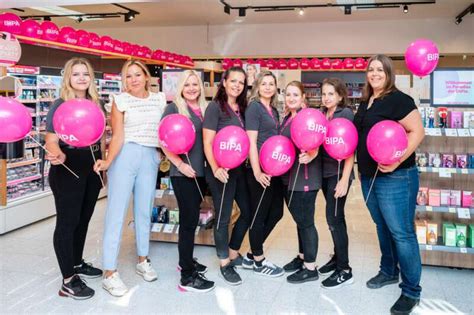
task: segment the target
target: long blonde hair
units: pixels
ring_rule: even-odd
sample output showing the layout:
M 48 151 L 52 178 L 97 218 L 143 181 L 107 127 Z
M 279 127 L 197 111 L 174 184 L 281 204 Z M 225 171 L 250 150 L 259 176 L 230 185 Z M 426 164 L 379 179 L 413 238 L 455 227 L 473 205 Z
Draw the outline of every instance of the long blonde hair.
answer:
M 75 65 L 85 65 L 89 74 L 90 78 L 90 83 L 88 88 L 86 92 L 86 98 L 91 100 L 99 105 L 99 96 L 95 82 L 94 71 L 91 64 L 87 59 L 80 57 L 74 57 L 67 61 L 64 67 L 63 78 L 61 86 L 60 97 L 62 99 L 65 101 L 76 98 L 74 89 L 71 85 L 72 69 Z
M 200 90 L 200 94 L 197 101 L 200 108 L 201 113 L 203 117 L 207 106 L 207 102 L 206 102 L 203 83 L 200 76 L 196 71 L 192 70 L 185 70 L 180 74 L 177 85 L 177 91 L 175 97 L 174 103 L 175 103 L 178 109 L 179 114 L 186 115 L 184 116 L 191 117 L 188 110 L 186 101 L 182 94 L 186 81 L 192 76 L 196 76 Z
M 151 75 L 146 65 L 142 62 L 138 60 L 134 60 L 132 59 L 127 61 L 126 61 L 122 67 L 121 73 L 122 81 L 122 91 L 127 92 L 129 91 L 128 88 L 126 81 L 127 72 L 129 68 L 133 65 L 135 65 L 139 67 L 143 72 L 146 78 L 146 82 L 145 89 L 146 91 L 150 91 L 151 85 Z
M 275 75 L 270 71 L 261 71 L 258 75 L 256 80 L 253 85 L 249 99 L 250 103 L 252 101 L 256 101 L 260 102 L 259 88 L 263 81 L 264 77 L 270 76 L 274 79 L 275 85 L 275 92 L 271 99 L 270 105 L 275 108 L 277 108 L 278 97 L 277 86 L 277 80 Z

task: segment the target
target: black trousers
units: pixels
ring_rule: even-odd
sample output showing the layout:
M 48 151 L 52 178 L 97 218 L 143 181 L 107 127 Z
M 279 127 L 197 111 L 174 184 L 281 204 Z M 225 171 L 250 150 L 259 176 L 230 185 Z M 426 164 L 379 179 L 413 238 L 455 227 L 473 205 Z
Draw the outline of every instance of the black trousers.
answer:
M 181 277 L 186 278 L 190 276 L 194 273 L 195 269 L 193 262 L 193 255 L 195 234 L 196 228 L 199 222 L 200 206 L 202 199 L 194 179 L 182 176 L 172 176 L 171 180 L 179 208 L 179 238 L 178 243 L 179 261 L 179 265 L 181 268 Z M 205 190 L 205 182 L 204 177 L 198 177 L 197 180 L 201 190 L 203 193 Z
M 249 231 L 250 244 L 253 255 L 258 256 L 263 255 L 263 244 L 274 228 L 283 216 L 283 203 L 284 195 L 283 184 L 280 177 L 272 177 L 270 185 L 266 189 L 252 228 Z M 253 221 L 257 208 L 258 204 L 264 191 L 263 187 L 260 184 L 255 178 L 251 169 L 247 169 L 246 172 L 247 181 L 250 193 L 251 207 L 252 214 L 251 217 Z
M 337 175 L 327 178 L 323 178 L 322 184 L 322 188 L 326 201 L 326 219 L 334 244 L 334 250 L 337 267 L 336 265 L 337 270 L 345 270 L 350 269 L 349 265 L 348 250 L 348 237 L 344 211 L 347 195 L 337 199 L 337 215 L 335 212 L 336 200 L 334 197 L 334 190 L 338 181 Z M 349 181 L 349 188 L 351 184 L 351 181 Z
M 319 240 L 317 230 L 314 222 L 315 208 L 315 201 L 318 190 L 304 192 L 300 191 L 294 191 L 291 202 L 288 208 L 294 220 L 297 225 L 299 252 L 304 254 L 304 261 L 308 263 L 314 263 L 316 260 L 318 249 L 318 244 Z M 288 206 L 289 199 L 292 191 L 287 191 L 285 195 L 285 200 Z
M 243 165 L 228 171 L 229 179 L 225 186 L 224 198 L 223 200 L 221 213 L 220 215 L 220 206 L 224 184 L 214 177 L 211 168 L 206 168 L 206 180 L 209 186 L 212 195 L 215 212 L 214 236 L 216 247 L 217 255 L 219 259 L 227 259 L 229 256 L 229 248 L 238 251 L 242 243 L 249 226 L 251 218 L 250 201 L 249 191 L 245 177 Z M 229 242 L 229 226 L 231 218 L 234 200 L 236 201 L 240 211 L 240 215 L 233 228 Z
M 66 155 L 66 160 L 65 164 L 75 172 L 79 177 L 78 179 L 74 176 L 65 168 L 61 165 L 52 165 L 50 169 L 49 178 L 50 186 L 54 197 L 57 215 L 56 220 L 56 225 L 53 238 L 55 252 L 63 278 L 68 278 L 74 275 L 74 266 L 79 265 L 81 263 L 89 222 L 92 216 L 101 187 L 101 182 L 99 177 L 93 170 L 93 160 L 90 150 L 80 149 L 61 148 Z M 100 158 L 100 151 L 95 152 L 96 159 Z

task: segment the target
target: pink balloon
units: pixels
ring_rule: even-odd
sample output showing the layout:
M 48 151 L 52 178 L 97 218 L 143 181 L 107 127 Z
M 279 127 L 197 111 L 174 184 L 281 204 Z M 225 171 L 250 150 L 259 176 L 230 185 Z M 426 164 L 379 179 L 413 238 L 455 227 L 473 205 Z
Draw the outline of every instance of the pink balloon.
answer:
M 318 110 L 311 108 L 305 108 L 298 112 L 298 113 L 292 121 L 290 130 L 292 142 L 302 151 L 307 151 L 314 150 L 322 144 L 326 135 L 328 122 L 325 116 Z
M 242 60 L 238 59 L 234 59 L 233 62 L 232 66 L 235 67 L 242 67 L 243 65 L 243 64 Z
M 288 69 L 298 69 L 299 65 L 299 63 L 297 59 L 293 58 L 289 59 L 287 63 L 288 65 Z
M 406 132 L 402 125 L 397 122 L 389 120 L 384 120 L 374 125 L 369 132 L 367 138 L 367 148 L 370 155 L 375 161 L 381 164 L 388 165 L 398 162 L 405 153 L 408 145 L 408 140 Z
M 355 68 L 359 70 L 367 68 L 366 67 L 366 63 L 364 58 L 358 57 L 360 58 L 356 58 L 355 63 Z
M 149 47 L 145 46 L 142 46 L 143 56 L 146 58 L 151 58 L 152 52 L 152 51 Z
M 31 131 L 32 125 L 32 119 L 31 115 L 25 106 L 20 103 L 12 98 L 4 97 L 0 97 L 0 124 L 1 128 L 0 137 L 0 142 L 7 143 L 14 142 L 22 139 Z
M 222 66 L 224 70 L 225 70 L 229 69 L 232 65 L 232 60 L 228 58 L 224 58 L 222 61 Z
M 277 68 L 277 61 L 275 61 L 275 60 L 271 58 L 267 60 L 267 65 L 268 69 L 272 70 Z
M 325 58 L 321 60 L 321 69 L 330 69 L 331 67 L 331 60 L 329 58 Z
M 439 54 L 438 49 L 435 43 L 429 40 L 425 39 L 417 39 L 409 45 L 405 53 L 405 61 L 406 65 L 410 72 L 417 76 L 422 77 L 427 75 L 431 73 L 436 67 L 438 63 L 439 59 Z
M 132 48 L 130 43 L 128 42 L 122 42 L 123 53 L 129 55 L 131 54 L 131 48 Z
M 113 40 L 114 48 L 114 52 L 116 52 L 122 54 L 124 53 L 124 49 L 121 41 L 117 40 Z
M 112 52 L 114 48 L 113 40 L 111 37 L 107 36 L 103 36 L 99 39 L 101 39 L 101 49 L 104 51 Z
M 193 124 L 189 118 L 180 114 L 172 114 L 165 117 L 161 122 L 158 129 L 158 136 L 163 147 L 169 151 L 176 154 L 181 154 L 189 152 L 193 146 L 196 138 L 196 132 Z
M 41 25 L 42 31 L 43 31 L 42 35 L 42 39 L 51 41 L 55 41 L 58 39 L 59 35 L 59 29 L 56 24 L 50 21 L 43 21 Z
M 260 67 L 267 67 L 267 61 L 264 59 L 260 58 L 256 60 L 256 63 L 260 65 Z
M 288 68 L 288 64 L 286 60 L 282 58 L 280 58 L 277 62 L 277 68 L 280 69 L 286 69 Z
M 295 160 L 295 149 L 290 139 L 284 136 L 278 135 L 269 138 L 264 142 L 260 150 L 259 156 L 260 164 L 264 172 L 269 175 L 274 176 L 278 176 L 283 174 L 287 172 L 292 166 Z
M 90 35 L 87 31 L 83 30 L 78 30 L 77 32 L 76 30 L 77 40 L 77 45 L 79 46 L 88 48 L 90 45 Z
M 358 135 L 357 130 L 354 125 L 351 121 L 345 118 L 336 118 L 328 122 L 326 137 L 323 146 L 327 153 L 333 158 L 339 161 L 343 160 L 351 156 L 354 152 L 357 146 L 358 140 Z
M 300 68 L 304 70 L 310 68 L 310 64 L 311 62 L 310 60 L 306 58 L 302 58 L 300 61 Z
M 57 135 L 61 140 L 70 145 L 76 147 L 85 147 L 96 143 L 102 136 L 105 130 L 105 116 L 97 104 L 89 100 L 83 99 L 71 99 L 61 104 L 57 109 L 53 117 L 53 126 Z
M 8 33 L 20 35 L 22 33 L 21 24 L 22 23 L 21 18 L 14 14 L 12 13 L 7 12 L 0 14 L 0 31 L 10 32 Z
M 331 62 L 331 67 L 332 69 L 336 69 L 338 70 L 343 68 L 342 60 L 340 59 L 332 59 Z
M 90 42 L 90 46 L 88 47 L 95 49 L 100 49 L 102 44 L 100 38 L 96 33 L 90 32 L 89 34 Z
M 22 35 L 27 36 L 33 38 L 41 38 L 43 33 L 43 31 L 39 24 L 36 21 L 32 20 L 24 20 L 21 25 Z
M 216 135 L 213 141 L 213 154 L 216 161 L 219 166 L 228 169 L 232 169 L 242 164 L 248 156 L 250 145 L 248 135 L 243 128 L 235 126 L 227 126 L 219 131 Z
M 345 58 L 343 61 L 343 68 L 346 69 L 353 69 L 354 67 L 354 60 L 351 58 Z
M 75 30 L 71 27 L 66 26 L 62 28 L 61 28 L 58 39 L 59 42 L 62 43 L 73 45 L 76 45 L 77 43 L 77 35 Z
M 310 61 L 310 65 L 311 69 L 315 69 L 316 70 L 321 69 L 321 61 L 317 58 L 312 58 Z

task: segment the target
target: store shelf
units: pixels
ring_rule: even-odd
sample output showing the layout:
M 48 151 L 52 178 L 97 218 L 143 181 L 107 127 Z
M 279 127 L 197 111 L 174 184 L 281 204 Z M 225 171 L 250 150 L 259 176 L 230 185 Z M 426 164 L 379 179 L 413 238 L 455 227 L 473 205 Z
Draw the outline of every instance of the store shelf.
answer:
M 41 146 L 35 143 L 28 143 L 30 144 L 25 144 L 25 149 L 36 148 L 36 147 L 40 147 Z
M 431 245 L 419 244 L 420 250 L 427 251 L 449 252 L 451 253 L 472 254 L 474 254 L 474 248 L 467 248 L 455 247 L 439 245 Z
M 40 159 L 31 159 L 33 160 L 19 161 L 21 162 L 8 163 L 7 165 L 7 169 L 19 167 L 28 165 L 35 164 L 40 162 Z
M 458 213 L 458 209 L 466 209 L 462 207 L 437 206 L 421 206 L 417 205 L 416 208 L 417 211 L 422 212 L 431 212 L 450 213 Z M 474 214 L 474 208 L 469 208 L 471 214 Z
M 23 85 L 22 88 L 22 90 L 35 90 L 37 89 L 36 86 L 27 86 Z
M 35 100 L 30 100 L 18 99 L 18 101 L 24 104 L 30 104 L 37 103 L 37 101 Z
M 53 102 L 56 100 L 52 98 L 42 98 L 37 101 L 42 102 Z
M 452 128 L 425 128 L 425 134 L 426 136 L 435 137 L 474 137 L 474 129 L 460 128 L 456 129 Z
M 474 174 L 474 169 L 470 169 L 450 168 L 446 168 L 428 167 L 418 167 L 419 172 L 426 173 L 440 173 L 445 172 L 443 173 L 460 174 Z
M 13 186 L 21 183 L 28 182 L 39 179 L 41 179 L 41 175 L 39 174 L 31 176 L 30 176 L 15 180 L 9 181 L 7 181 L 7 186 Z

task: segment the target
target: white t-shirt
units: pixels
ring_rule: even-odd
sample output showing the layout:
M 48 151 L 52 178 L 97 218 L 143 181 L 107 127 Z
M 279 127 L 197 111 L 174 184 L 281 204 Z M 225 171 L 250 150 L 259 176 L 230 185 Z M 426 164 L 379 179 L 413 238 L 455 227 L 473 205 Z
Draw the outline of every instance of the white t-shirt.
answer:
M 105 107 L 107 111 L 111 112 L 112 104 L 114 100 L 118 110 L 124 113 L 124 142 L 133 142 L 144 146 L 155 147 L 159 147 L 158 134 L 158 128 L 162 114 L 166 105 L 166 101 L 165 94 L 161 92 L 157 93 L 150 92 L 148 98 L 138 98 L 127 93 L 123 93 L 111 96 L 111 101 Z

